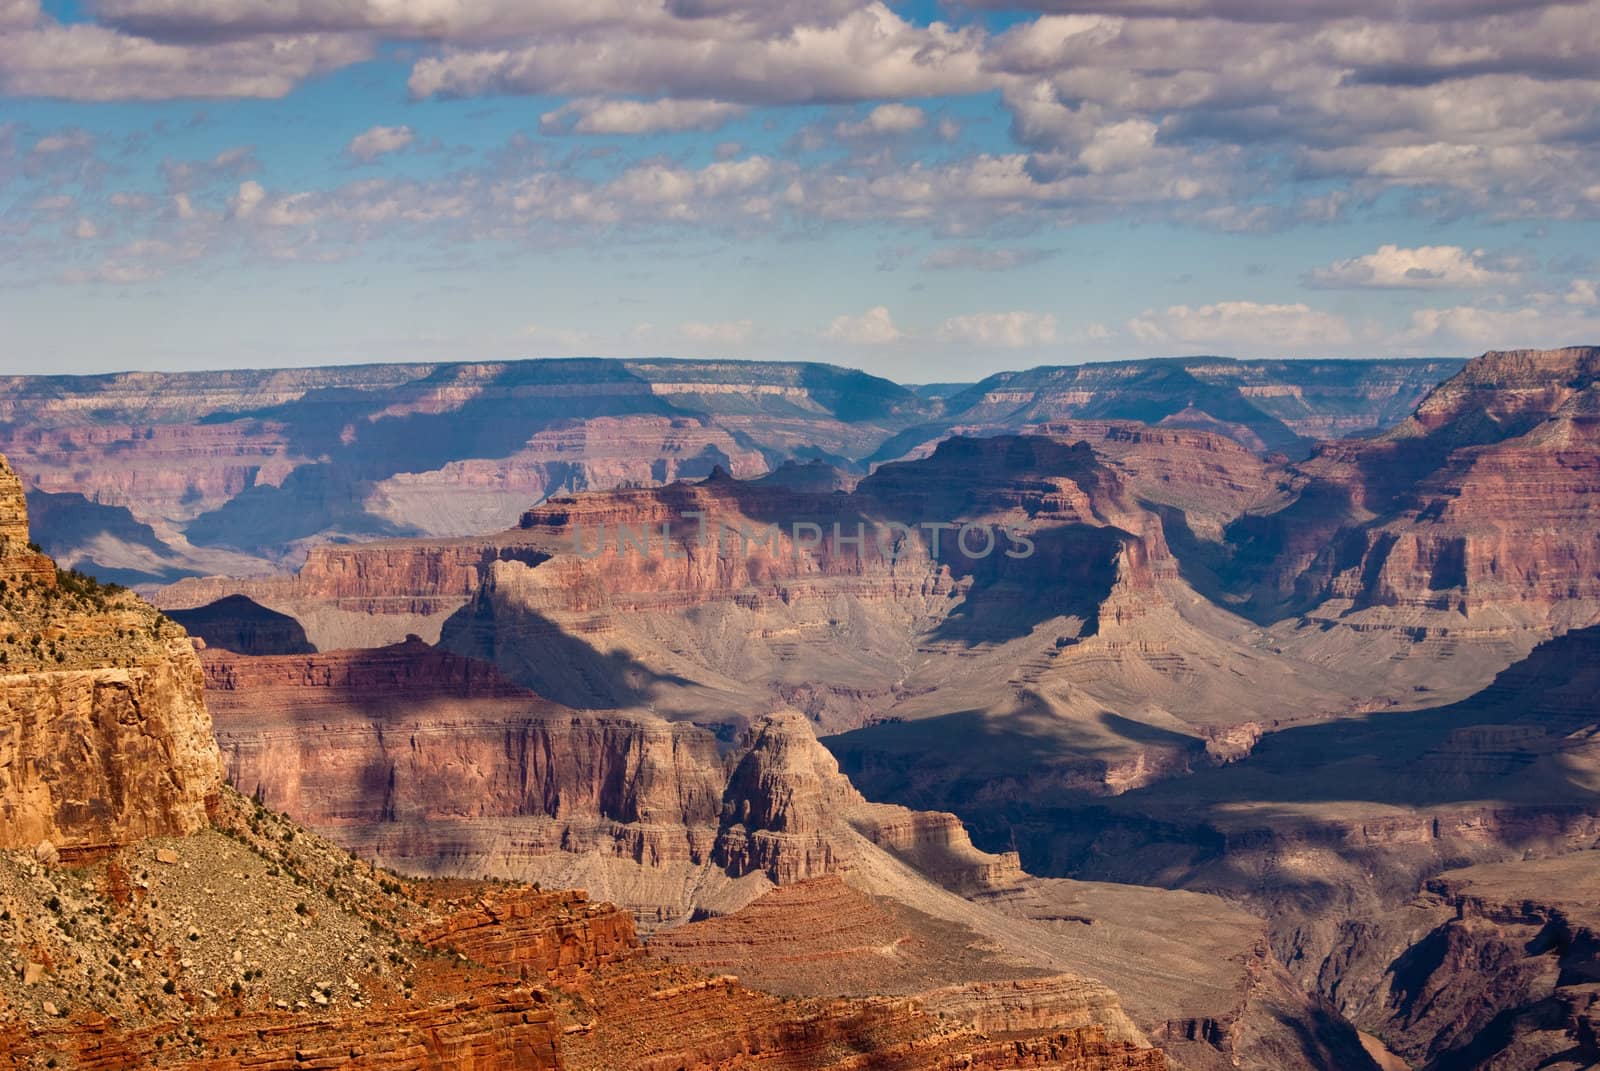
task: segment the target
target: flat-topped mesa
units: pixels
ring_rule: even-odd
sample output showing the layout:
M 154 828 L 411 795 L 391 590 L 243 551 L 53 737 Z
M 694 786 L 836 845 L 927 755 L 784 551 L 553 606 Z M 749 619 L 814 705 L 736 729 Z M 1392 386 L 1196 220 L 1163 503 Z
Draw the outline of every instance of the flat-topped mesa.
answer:
M 202 694 L 201 669 L 186 634 L 130 593 L 71 574 L 57 575 L 52 561 L 29 548 L 25 505 L 17 476 L 0 460 L 0 694 L 0 847 L 32 847 L 46 840 L 63 852 L 99 851 L 155 835 L 189 833 L 206 823 L 206 803 L 220 782 L 220 764 Z
M 849 492 L 822 475 L 737 481 L 720 471 L 701 483 L 555 498 L 525 513 L 520 526 L 532 542 L 559 557 L 529 582 L 543 593 L 540 610 L 632 610 L 681 606 L 751 588 L 783 592 L 785 599 L 842 592 L 836 585 L 812 589 L 820 579 L 847 581 L 851 593 L 877 599 L 939 595 L 961 584 L 1043 585 L 1081 593 L 1112 584 L 1153 593 L 1156 581 L 1177 576 L 1157 515 L 1141 508 L 1115 471 L 1100 463 L 1089 444 L 1028 435 L 947 439 L 927 459 L 883 465 Z

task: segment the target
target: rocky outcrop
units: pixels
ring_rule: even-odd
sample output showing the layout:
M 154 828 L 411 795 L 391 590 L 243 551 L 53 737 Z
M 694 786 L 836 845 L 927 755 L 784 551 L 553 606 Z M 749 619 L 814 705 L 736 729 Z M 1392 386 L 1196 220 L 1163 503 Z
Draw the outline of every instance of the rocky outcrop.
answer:
M 639 714 L 578 712 L 558 706 L 511 682 L 488 664 L 413 641 L 382 650 L 249 658 L 211 648 L 202 653 L 209 699 L 230 783 L 359 852 L 405 869 L 555 880 L 566 858 L 606 858 L 619 873 L 644 872 L 621 898 L 659 922 L 684 917 L 703 904 L 684 893 L 697 882 L 707 903 L 721 903 L 729 882 L 751 875 L 779 884 L 835 872 L 874 845 L 947 887 L 965 890 L 997 888 L 1020 877 L 1015 856 L 977 852 L 953 815 L 921 813 L 862 800 L 800 714 L 780 712 L 758 721 L 729 751 L 706 729 Z
M 28 543 L 26 507 L 18 477 L 0 460 L 0 725 L 0 847 L 28 847 L 48 842 L 53 851 L 77 854 L 102 851 L 153 835 L 191 832 L 204 824 L 206 799 L 216 791 L 220 777 L 198 662 L 184 633 L 125 590 L 105 588 L 76 574 L 61 574 Z
M 1490 1066 L 1512 1070 L 1591 1067 L 1600 1057 L 1594 1024 L 1600 1008 L 1600 911 L 1594 895 L 1600 873 L 1600 852 L 1586 851 L 1554 859 L 1517 861 L 1449 870 L 1427 881 L 1419 896 L 1388 911 L 1351 920 L 1340 929 L 1340 941 L 1321 965 L 1319 981 L 1347 1013 L 1412 1064 L 1431 1071 L 1449 1068 Z

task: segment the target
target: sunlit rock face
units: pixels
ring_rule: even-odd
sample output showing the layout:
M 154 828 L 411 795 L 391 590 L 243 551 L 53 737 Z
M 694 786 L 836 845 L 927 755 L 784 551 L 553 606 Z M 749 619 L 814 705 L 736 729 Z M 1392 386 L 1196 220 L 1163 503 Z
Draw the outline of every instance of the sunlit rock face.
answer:
M 104 588 L 84 578 L 58 574 L 52 562 L 30 547 L 23 491 L 15 472 L 0 458 L 0 704 L 0 847 L 31 847 L 44 840 L 63 853 L 105 850 L 153 835 L 189 833 L 206 823 L 205 804 L 220 782 L 220 768 L 203 699 L 200 665 L 185 633 L 129 592 Z

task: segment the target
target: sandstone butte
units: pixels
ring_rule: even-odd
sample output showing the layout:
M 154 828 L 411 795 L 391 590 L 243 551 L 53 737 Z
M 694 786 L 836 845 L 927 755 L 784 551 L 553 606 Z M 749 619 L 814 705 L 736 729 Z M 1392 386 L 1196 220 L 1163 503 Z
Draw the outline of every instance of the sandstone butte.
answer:
M 201 667 L 183 631 L 129 594 L 62 573 L 29 546 L 20 485 L 8 466 L 0 470 L 0 559 L 7 624 L 19 637 L 5 646 L 6 810 L 0 823 L 0 925 L 9 961 L 0 975 L 0 1052 L 9 1066 L 80 1068 L 431 1068 L 488 1071 L 553 1068 L 1055 1068 L 1076 1071 L 1154 1071 L 1167 1065 L 1160 1050 L 1109 1035 L 1101 1023 L 1023 1031 L 997 1039 L 904 998 L 784 999 L 745 987 L 731 976 L 665 964 L 641 951 L 630 914 L 577 893 L 490 882 L 405 880 L 364 863 L 226 787 L 200 690 Z

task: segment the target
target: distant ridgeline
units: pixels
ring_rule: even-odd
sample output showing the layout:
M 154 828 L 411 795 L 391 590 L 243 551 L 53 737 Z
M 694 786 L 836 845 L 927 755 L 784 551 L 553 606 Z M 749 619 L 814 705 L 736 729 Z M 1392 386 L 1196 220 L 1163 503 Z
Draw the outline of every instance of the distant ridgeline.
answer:
M 506 528 L 526 509 L 551 494 L 704 478 L 719 466 L 738 477 L 759 476 L 786 461 L 819 459 L 860 475 L 872 463 L 923 453 L 951 433 L 990 434 L 1067 420 L 1124 421 L 1213 430 L 1253 449 L 1303 456 L 1315 440 L 1372 432 L 1404 418 L 1428 390 L 1461 367 L 1458 361 L 1235 361 L 1209 356 L 1003 372 L 972 386 L 916 390 L 858 371 L 818 364 L 715 361 L 577 359 L 74 377 L 11 377 L 0 381 L 0 445 L 24 476 L 41 543 L 62 562 L 122 583 L 151 585 L 190 575 L 262 573 L 298 560 L 306 544 L 333 539 L 476 534 Z

